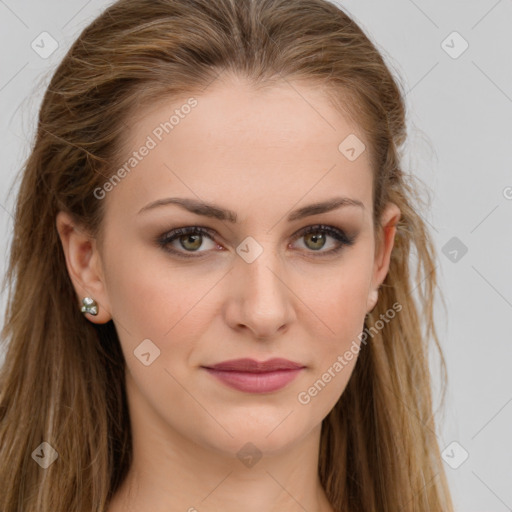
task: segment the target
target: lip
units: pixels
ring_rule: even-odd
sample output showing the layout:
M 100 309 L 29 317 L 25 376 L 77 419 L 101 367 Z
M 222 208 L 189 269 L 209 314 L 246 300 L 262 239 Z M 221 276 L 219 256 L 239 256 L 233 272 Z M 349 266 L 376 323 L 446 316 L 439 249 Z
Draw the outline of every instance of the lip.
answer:
M 206 371 L 229 387 L 245 392 L 256 393 L 265 393 L 279 390 L 283 388 L 290 382 L 295 379 L 305 366 L 301 364 L 286 359 L 276 358 L 261 362 L 251 359 L 246 358 L 226 361 L 210 366 L 202 366 Z

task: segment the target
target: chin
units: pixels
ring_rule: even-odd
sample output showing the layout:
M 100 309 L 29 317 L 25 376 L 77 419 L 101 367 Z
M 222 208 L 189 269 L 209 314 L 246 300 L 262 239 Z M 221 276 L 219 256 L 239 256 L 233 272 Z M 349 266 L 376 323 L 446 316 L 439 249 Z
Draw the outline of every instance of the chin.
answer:
M 223 431 L 222 438 L 209 439 L 208 443 L 217 451 L 239 458 L 247 451 L 250 456 L 252 451 L 254 456 L 270 456 L 279 455 L 291 448 L 314 430 L 314 426 L 300 423 L 295 415 L 296 411 L 289 414 L 290 410 L 283 411 L 278 418 L 271 414 L 265 419 L 260 419 L 256 422 L 251 422 L 249 418 L 245 421 L 234 424 L 224 424 L 227 429 L 233 437 L 231 437 Z

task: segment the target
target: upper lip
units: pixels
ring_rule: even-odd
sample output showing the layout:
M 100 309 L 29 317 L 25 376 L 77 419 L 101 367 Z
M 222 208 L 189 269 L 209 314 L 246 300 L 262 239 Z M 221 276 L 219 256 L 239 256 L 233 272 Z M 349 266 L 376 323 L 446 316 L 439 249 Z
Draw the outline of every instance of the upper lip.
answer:
M 242 358 L 225 361 L 211 366 L 206 366 L 206 368 L 222 371 L 234 371 L 256 373 L 271 372 L 281 370 L 291 370 L 305 368 L 302 364 L 281 358 L 275 358 L 260 362 L 256 360 L 248 358 Z

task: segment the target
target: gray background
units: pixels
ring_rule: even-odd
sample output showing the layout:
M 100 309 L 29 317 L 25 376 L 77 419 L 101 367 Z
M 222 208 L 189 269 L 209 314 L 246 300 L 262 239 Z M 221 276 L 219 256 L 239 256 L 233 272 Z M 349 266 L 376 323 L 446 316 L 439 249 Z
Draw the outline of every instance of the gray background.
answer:
M 407 92 L 409 137 L 404 167 L 425 182 L 431 196 L 431 207 L 424 215 L 431 227 L 439 256 L 440 285 L 447 303 L 447 315 L 438 302 L 437 323 L 448 366 L 449 382 L 446 404 L 439 417 L 440 431 L 439 439 L 457 511 L 471 512 L 512 510 L 512 403 L 512 347 L 509 324 L 512 319 L 512 273 L 510 266 L 512 251 L 512 170 L 510 148 L 512 140 L 512 0 L 456 1 L 395 0 L 391 1 L 347 0 L 338 3 L 353 16 L 383 53 L 390 66 L 403 77 Z M 13 197 L 8 191 L 30 149 L 39 104 L 51 74 L 79 32 L 110 3 L 104 0 L 77 0 L 36 2 L 32 0 L 0 0 L 0 135 L 2 143 L 0 210 L 1 249 L 5 254 L 0 263 L 3 276 L 12 232 Z M 41 56 L 30 46 L 46 30 L 58 43 L 58 49 L 46 59 Z M 2 316 L 6 298 L 5 293 L 1 298 Z

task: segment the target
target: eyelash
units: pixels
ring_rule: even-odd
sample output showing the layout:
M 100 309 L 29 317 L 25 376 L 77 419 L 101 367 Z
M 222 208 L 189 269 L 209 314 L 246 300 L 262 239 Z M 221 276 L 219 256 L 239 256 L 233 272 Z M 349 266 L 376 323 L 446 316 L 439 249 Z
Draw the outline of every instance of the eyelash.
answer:
M 210 229 L 198 226 L 191 226 L 189 227 L 177 228 L 158 237 L 156 241 L 159 246 L 165 251 L 182 258 L 201 258 L 203 255 L 197 255 L 190 251 L 184 252 L 169 248 L 169 244 L 180 237 L 187 235 L 201 235 L 209 238 L 214 242 L 214 231 Z M 333 226 L 319 224 L 306 227 L 293 237 L 294 241 L 310 233 L 325 233 L 339 242 L 339 246 L 328 251 L 307 251 L 313 253 L 318 252 L 318 257 L 336 254 L 346 246 L 352 246 L 355 241 L 355 236 L 349 236 L 343 231 Z

